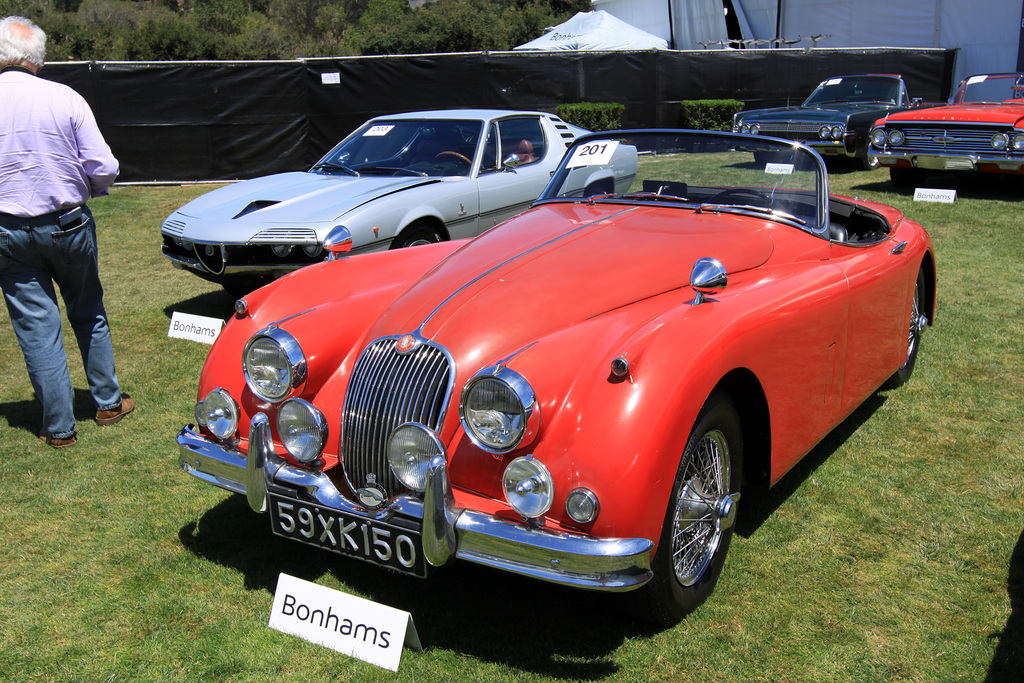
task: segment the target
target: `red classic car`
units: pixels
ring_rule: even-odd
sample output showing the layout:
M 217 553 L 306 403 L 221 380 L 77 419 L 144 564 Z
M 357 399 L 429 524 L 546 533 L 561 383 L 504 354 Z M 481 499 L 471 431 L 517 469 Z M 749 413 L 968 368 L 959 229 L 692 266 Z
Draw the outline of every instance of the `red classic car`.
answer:
M 870 154 L 876 155 L 882 165 L 889 167 L 891 181 L 898 187 L 918 186 L 928 173 L 951 171 L 977 171 L 987 173 L 1024 174 L 1024 74 L 1008 74 L 975 75 L 963 80 L 949 105 L 894 113 L 878 120 L 871 133 Z
M 936 262 L 928 233 L 892 207 L 830 195 L 822 158 L 804 145 L 768 137 L 692 131 L 644 130 L 595 133 L 575 141 L 534 207 L 476 238 L 344 258 L 349 241 L 341 229 L 328 242 L 337 259 L 296 271 L 238 301 L 235 314 L 213 346 L 200 379 L 194 424 L 179 431 L 180 466 L 196 478 L 245 495 L 254 511 L 269 513 L 270 532 L 418 577 L 457 558 L 573 587 L 627 592 L 647 619 L 673 624 L 708 597 L 723 566 L 744 485 L 753 493 L 775 482 L 874 391 L 906 382 L 914 368 L 923 329 L 933 321 Z

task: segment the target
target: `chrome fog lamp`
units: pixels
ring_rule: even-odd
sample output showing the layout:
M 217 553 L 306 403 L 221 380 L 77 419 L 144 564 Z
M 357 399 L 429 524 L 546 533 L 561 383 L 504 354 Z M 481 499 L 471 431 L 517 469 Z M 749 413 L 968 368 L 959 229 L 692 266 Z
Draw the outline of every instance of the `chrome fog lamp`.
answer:
M 1012 141 L 1012 147 L 1013 151 L 1018 152 L 1024 152 L 1024 133 L 1018 133 L 1013 136 Z
M 905 139 L 903 133 L 899 130 L 893 130 L 888 133 L 888 142 L 893 146 L 898 146 L 902 145 Z
M 503 474 L 503 484 L 506 500 L 515 511 L 525 518 L 538 518 L 550 509 L 554 495 L 554 485 L 549 470 L 531 455 L 517 458 L 510 463 Z
M 1005 151 L 1009 145 L 1009 136 L 1004 133 L 999 133 L 992 136 L 990 143 L 992 148 L 997 151 Z
M 305 400 L 294 398 L 286 401 L 282 404 L 277 417 L 277 430 L 282 443 L 290 455 L 298 462 L 307 463 L 317 459 L 321 455 L 328 438 L 328 423 L 321 411 Z
M 407 423 L 396 428 L 388 438 L 386 446 L 386 456 L 392 471 L 402 484 L 414 491 L 422 492 L 426 489 L 428 465 L 433 457 L 444 454 L 444 448 L 435 432 L 421 424 Z
M 271 248 L 274 255 L 280 258 L 284 258 L 290 254 L 294 246 L 287 244 L 274 244 Z
M 204 424 L 211 433 L 219 439 L 226 439 L 235 434 L 238 426 L 238 408 L 237 404 L 228 392 L 222 388 L 217 388 L 209 393 L 203 401 L 201 410 L 203 415 L 199 418 L 200 424 Z M 200 410 L 197 406 L 197 418 Z
M 584 524 L 594 521 L 598 516 L 600 509 L 599 501 L 596 495 L 591 490 L 581 487 L 571 491 L 567 497 L 565 505 L 566 511 L 570 518 L 579 523 Z
M 460 420 L 466 433 L 477 446 L 493 454 L 501 454 L 512 450 L 521 445 L 527 435 L 535 435 L 540 417 L 536 397 L 528 382 L 518 373 L 500 365 L 483 369 L 466 384 L 461 396 L 459 406 Z
M 844 127 L 841 125 L 832 126 L 830 133 L 832 139 L 837 140 L 842 139 L 844 132 Z
M 318 256 L 322 251 L 322 247 L 318 244 L 311 245 L 305 245 L 301 248 L 306 256 L 312 258 Z
M 821 126 L 818 131 L 818 137 L 823 140 L 829 139 L 831 132 L 831 127 L 827 124 Z
M 279 402 L 288 396 L 292 389 L 302 383 L 306 376 L 306 360 L 298 343 L 291 335 L 276 327 L 269 327 L 253 336 L 246 344 L 243 354 L 243 369 L 247 384 L 256 395 L 269 402 Z
M 876 147 L 883 147 L 887 141 L 886 130 L 878 128 L 871 131 L 870 138 L 871 144 Z

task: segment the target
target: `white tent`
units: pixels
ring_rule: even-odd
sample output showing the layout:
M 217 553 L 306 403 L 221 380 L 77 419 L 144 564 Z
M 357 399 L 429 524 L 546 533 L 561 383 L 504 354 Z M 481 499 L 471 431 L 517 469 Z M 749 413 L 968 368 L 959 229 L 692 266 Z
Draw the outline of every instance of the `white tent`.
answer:
M 567 21 L 557 26 L 549 28 L 545 34 L 538 38 L 512 49 L 523 51 L 592 50 L 631 50 L 666 49 L 668 45 L 666 40 L 640 30 L 613 16 L 602 10 L 587 12 L 580 12 Z

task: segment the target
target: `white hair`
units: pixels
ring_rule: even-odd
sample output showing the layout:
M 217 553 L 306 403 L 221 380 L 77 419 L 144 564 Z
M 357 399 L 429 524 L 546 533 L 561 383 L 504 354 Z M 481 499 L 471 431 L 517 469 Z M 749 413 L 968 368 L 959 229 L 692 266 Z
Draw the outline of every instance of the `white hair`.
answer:
M 46 36 L 43 30 L 27 18 L 16 16 L 8 16 L 0 20 L 0 65 L 19 64 L 25 61 L 41 69 L 45 59 L 45 46 Z

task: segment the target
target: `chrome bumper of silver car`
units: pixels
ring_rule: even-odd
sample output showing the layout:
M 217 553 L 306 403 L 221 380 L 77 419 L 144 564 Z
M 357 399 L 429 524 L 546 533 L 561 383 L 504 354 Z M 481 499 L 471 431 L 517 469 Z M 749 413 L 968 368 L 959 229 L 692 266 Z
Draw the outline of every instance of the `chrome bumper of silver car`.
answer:
M 445 459 L 439 455 L 430 462 L 427 487 L 422 499 L 408 495 L 396 498 L 388 509 L 390 513 L 420 520 L 424 555 L 431 566 L 441 566 L 453 557 L 555 583 L 594 590 L 625 591 L 637 588 L 651 579 L 650 558 L 653 542 L 644 538 L 601 539 L 575 534 L 569 534 L 514 522 L 484 513 L 455 507 Z M 347 514 L 367 517 L 367 511 L 344 497 L 324 473 L 291 465 L 274 452 L 267 417 L 257 413 L 250 428 L 248 453 L 244 456 L 199 433 L 191 424 L 183 428 L 177 436 L 182 470 L 201 480 L 246 496 L 251 507 L 258 512 L 266 510 L 267 488 Z
M 884 152 L 876 152 L 873 147 L 870 153 L 876 156 L 882 165 L 891 167 L 899 165 L 901 161 L 908 161 L 913 168 L 936 171 L 976 171 L 979 165 L 995 165 L 1002 171 L 1013 173 L 1024 172 L 1024 159 L 1017 158 L 1011 159 L 1004 156 L 987 156 L 979 154 L 950 153 L 946 154 L 912 152 L 914 151 L 896 152 L 891 150 Z

